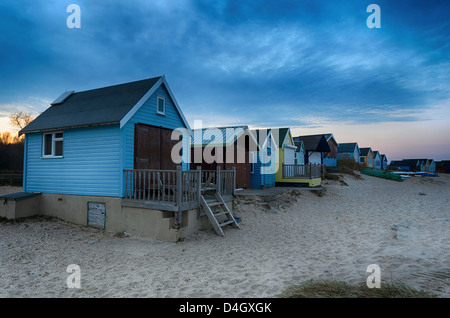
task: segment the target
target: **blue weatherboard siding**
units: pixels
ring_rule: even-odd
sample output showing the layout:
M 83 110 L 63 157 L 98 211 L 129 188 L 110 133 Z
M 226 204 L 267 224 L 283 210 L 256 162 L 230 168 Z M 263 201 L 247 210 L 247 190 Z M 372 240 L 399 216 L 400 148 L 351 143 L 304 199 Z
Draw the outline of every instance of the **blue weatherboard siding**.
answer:
M 68 129 L 64 130 L 63 153 L 64 158 L 41 159 L 43 138 L 41 133 L 35 133 L 27 134 L 26 150 L 25 154 L 26 170 L 24 181 L 24 190 L 48 193 L 83 195 L 114 196 L 121 196 L 121 179 L 120 130 L 119 125 L 108 125 L 86 128 Z
M 260 189 L 262 186 L 267 187 L 274 187 L 275 185 L 275 174 L 262 174 L 261 171 L 261 167 L 265 165 L 269 166 L 271 164 L 264 164 L 259 160 L 260 153 L 258 150 L 256 153 L 257 162 L 253 164 L 253 171 L 254 171 L 251 175 L 251 188 L 258 189 Z
M 324 157 L 323 160 L 323 164 L 327 166 L 328 167 L 337 167 L 337 158 L 333 157 Z

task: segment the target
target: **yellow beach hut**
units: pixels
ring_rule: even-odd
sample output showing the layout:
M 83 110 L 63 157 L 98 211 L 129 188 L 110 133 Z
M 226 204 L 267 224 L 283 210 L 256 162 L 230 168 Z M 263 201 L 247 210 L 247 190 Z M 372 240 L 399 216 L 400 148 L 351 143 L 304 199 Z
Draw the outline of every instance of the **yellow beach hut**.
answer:
M 374 154 L 371 148 L 369 147 L 365 147 L 367 148 L 360 148 L 360 163 L 365 164 L 366 167 L 370 168 L 374 168 Z
M 278 129 L 278 138 L 279 142 L 278 145 L 278 164 L 275 176 L 276 186 L 297 186 L 316 187 L 321 185 L 321 165 L 302 165 L 296 164 L 296 153 L 297 147 L 295 144 L 290 128 L 282 128 Z

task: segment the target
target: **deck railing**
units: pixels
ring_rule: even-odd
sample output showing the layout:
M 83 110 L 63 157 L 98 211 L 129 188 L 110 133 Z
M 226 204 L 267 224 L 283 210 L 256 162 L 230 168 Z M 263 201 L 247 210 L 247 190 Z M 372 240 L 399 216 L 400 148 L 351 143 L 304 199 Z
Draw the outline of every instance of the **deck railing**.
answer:
M 169 202 L 176 202 L 175 194 L 176 180 L 176 171 L 170 170 L 124 170 L 125 174 L 125 199 L 143 200 Z
M 215 170 L 202 170 L 200 169 L 183 171 L 180 166 L 175 170 L 156 170 L 128 169 L 124 170 L 124 176 L 125 184 L 124 199 L 136 202 L 145 202 L 145 206 L 157 209 L 170 210 L 178 212 L 177 220 L 181 224 L 181 212 L 187 210 L 200 207 L 200 196 L 202 191 L 212 190 L 216 191 L 222 195 L 233 195 L 235 188 L 235 169 L 222 171 L 220 167 Z
M 322 165 L 318 164 L 299 165 L 291 164 L 282 164 L 282 177 L 285 179 L 307 179 L 320 178 L 322 173 Z

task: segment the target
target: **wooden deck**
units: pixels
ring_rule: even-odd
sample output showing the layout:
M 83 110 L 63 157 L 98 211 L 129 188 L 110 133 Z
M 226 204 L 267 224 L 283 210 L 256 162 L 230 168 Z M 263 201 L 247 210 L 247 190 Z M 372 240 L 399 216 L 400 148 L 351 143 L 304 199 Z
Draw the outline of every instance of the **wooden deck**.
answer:
M 233 196 L 235 191 L 236 177 L 235 169 L 229 170 L 223 170 L 219 167 L 215 170 L 203 170 L 199 167 L 195 170 L 189 170 L 183 171 L 179 165 L 176 170 L 156 170 L 130 169 L 124 170 L 125 190 L 125 194 L 122 200 L 122 206 L 126 206 L 175 212 L 178 224 L 181 224 L 181 216 L 183 211 L 201 207 L 201 195 L 206 194 L 209 192 L 218 193 L 225 198 L 229 198 Z
M 322 175 L 323 165 L 317 164 L 300 165 L 292 164 L 282 164 L 282 179 L 308 179 L 321 178 Z

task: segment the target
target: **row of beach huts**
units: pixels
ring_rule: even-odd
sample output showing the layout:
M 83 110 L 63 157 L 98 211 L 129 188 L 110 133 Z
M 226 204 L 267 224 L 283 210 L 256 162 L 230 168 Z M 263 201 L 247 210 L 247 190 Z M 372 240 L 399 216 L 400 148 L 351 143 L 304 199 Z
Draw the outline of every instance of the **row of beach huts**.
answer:
M 307 136 L 294 136 L 290 128 L 251 129 L 247 126 L 204 128 L 190 127 L 165 77 L 160 77 L 79 92 L 67 91 L 60 96 L 40 115 L 18 133 L 24 136 L 24 152 L 23 192 L 1 196 L 5 203 L 0 206 L 0 217 L 12 219 L 37 215 L 53 216 L 73 223 L 97 227 L 113 232 L 123 232 L 170 241 L 177 241 L 201 229 L 213 227 L 219 235 L 224 235 L 223 229 L 229 224 L 239 228 L 239 219 L 232 214 L 237 190 L 247 188 L 259 189 L 281 185 L 312 187 L 319 187 L 325 167 L 336 167 L 338 159 L 352 159 L 371 168 L 387 169 L 387 156 L 368 148 L 359 148 L 357 143 L 338 143 L 332 133 Z M 178 137 L 174 138 L 174 131 L 181 131 Z

